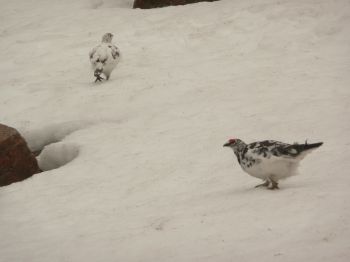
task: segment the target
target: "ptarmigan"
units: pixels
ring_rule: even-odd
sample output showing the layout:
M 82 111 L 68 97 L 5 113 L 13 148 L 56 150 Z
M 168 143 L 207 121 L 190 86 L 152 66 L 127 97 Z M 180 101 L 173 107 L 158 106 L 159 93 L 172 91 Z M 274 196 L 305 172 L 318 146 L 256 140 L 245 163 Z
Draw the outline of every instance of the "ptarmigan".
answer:
M 97 81 L 101 81 L 105 78 L 100 77 L 103 73 L 108 81 L 110 75 L 113 70 L 117 65 L 120 59 L 120 52 L 118 48 L 114 45 L 112 43 L 113 34 L 109 33 L 105 33 L 102 38 L 102 43 L 92 49 L 89 54 L 91 64 L 94 71 L 94 75 L 96 78 L 95 82 Z
M 295 175 L 300 161 L 309 153 L 323 144 L 322 142 L 311 144 L 306 143 L 304 144 L 288 144 L 276 141 L 269 140 L 247 144 L 239 139 L 231 139 L 223 146 L 232 148 L 242 169 L 250 175 L 265 181 L 264 183 L 256 186 L 257 187 L 263 186 L 272 189 L 278 189 L 278 182 L 280 179 L 284 179 L 290 176 Z

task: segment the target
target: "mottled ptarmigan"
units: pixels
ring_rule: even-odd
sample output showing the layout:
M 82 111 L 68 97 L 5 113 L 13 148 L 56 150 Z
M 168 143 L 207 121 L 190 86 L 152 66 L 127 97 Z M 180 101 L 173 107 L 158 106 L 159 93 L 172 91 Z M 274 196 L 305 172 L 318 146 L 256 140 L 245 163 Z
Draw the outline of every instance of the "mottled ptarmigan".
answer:
M 251 176 L 262 179 L 265 183 L 255 186 L 257 187 L 264 186 L 270 189 L 278 189 L 278 182 L 280 179 L 284 179 L 290 176 L 295 175 L 300 161 L 309 153 L 323 144 L 322 142 L 310 144 L 306 142 L 303 144 L 288 144 L 272 140 L 268 140 L 247 144 L 239 139 L 231 139 L 223 146 L 232 148 L 242 169 Z
M 110 75 L 113 70 L 117 65 L 120 59 L 120 52 L 118 48 L 112 43 L 113 34 L 109 33 L 105 33 L 102 38 L 102 43 L 95 47 L 90 51 L 89 56 L 92 67 L 94 71 L 94 75 L 96 78 L 95 82 L 97 81 L 101 81 L 105 78 L 100 77 L 103 73 L 108 81 Z

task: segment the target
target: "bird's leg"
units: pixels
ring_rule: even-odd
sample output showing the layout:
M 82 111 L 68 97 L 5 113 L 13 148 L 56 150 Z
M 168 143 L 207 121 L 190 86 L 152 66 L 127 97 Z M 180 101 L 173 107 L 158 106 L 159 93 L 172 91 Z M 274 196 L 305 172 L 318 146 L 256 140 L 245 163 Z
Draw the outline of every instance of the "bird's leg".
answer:
M 270 183 L 269 180 L 265 180 L 265 182 L 261 184 L 256 185 L 255 188 L 262 187 L 268 187 Z
M 100 82 L 105 79 L 103 78 L 99 75 L 95 75 L 96 79 L 95 82 L 100 81 Z
M 105 79 L 100 76 L 96 76 L 95 83 L 98 81 L 103 82 L 101 81 Z
M 105 79 L 101 77 L 101 72 L 100 72 L 96 70 L 94 73 L 94 75 L 96 78 L 95 82 L 100 81 L 100 82 Z
M 270 183 L 271 181 L 271 186 L 268 186 L 268 189 L 272 190 L 277 189 L 279 189 L 278 184 L 279 183 L 273 180 L 274 179 L 269 178 Z

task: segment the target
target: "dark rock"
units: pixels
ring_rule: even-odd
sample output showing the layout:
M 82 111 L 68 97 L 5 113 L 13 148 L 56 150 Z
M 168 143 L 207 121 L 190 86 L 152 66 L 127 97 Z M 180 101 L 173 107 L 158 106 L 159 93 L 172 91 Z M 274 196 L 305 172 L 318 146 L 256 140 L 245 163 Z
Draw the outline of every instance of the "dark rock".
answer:
M 37 161 L 34 155 L 29 149 L 26 142 L 16 129 L 0 124 L 0 186 L 5 186 L 15 182 L 21 181 L 37 173 L 41 172 L 38 166 Z
M 137 8 L 146 9 L 162 7 L 168 6 L 183 5 L 195 3 L 200 2 L 208 2 L 219 1 L 217 0 L 135 0 L 134 3 L 133 8 Z

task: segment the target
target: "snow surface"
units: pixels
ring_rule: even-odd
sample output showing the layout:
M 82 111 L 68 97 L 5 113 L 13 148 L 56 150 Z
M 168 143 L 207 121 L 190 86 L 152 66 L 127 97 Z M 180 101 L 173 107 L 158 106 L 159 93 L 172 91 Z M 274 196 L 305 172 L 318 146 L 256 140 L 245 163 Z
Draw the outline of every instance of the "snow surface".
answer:
M 315 0 L 271 0 L 251 1 L 223 0 L 216 2 L 149 10 L 131 10 L 132 0 L 50 0 L 0 0 L 0 72 L 2 77 L 0 87 L 0 122 L 17 128 L 25 137 L 33 150 L 44 149 L 39 157 L 41 165 L 46 171 L 21 182 L 0 188 L 0 261 L 61 261 L 349 261 L 350 255 L 350 160 L 349 122 L 350 106 L 350 2 L 346 0 L 323 1 Z M 300 175 L 281 182 L 281 190 L 273 191 L 253 188 L 259 181 L 245 174 L 238 165 L 231 151 L 221 146 L 230 137 L 238 137 L 247 142 L 271 138 L 285 142 L 322 141 L 326 143 L 301 162 Z M 108 83 L 96 84 L 89 64 L 88 53 L 105 32 L 111 32 L 124 57 Z

